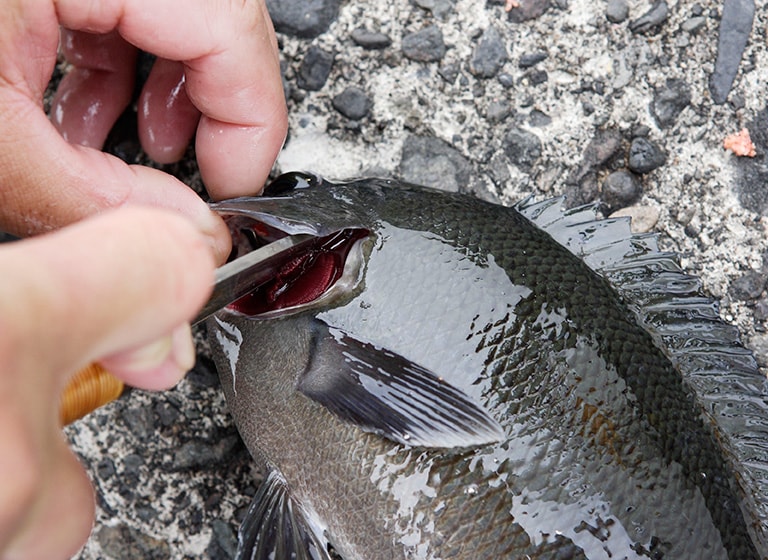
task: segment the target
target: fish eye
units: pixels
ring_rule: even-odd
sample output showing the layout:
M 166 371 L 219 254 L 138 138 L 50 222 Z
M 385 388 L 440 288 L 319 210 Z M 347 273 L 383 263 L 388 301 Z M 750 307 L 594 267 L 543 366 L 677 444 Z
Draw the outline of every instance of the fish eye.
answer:
M 298 189 L 303 189 L 318 186 L 322 181 L 320 177 L 308 173 L 300 172 L 290 172 L 279 176 L 271 183 L 264 188 L 264 196 L 271 197 L 284 195 L 292 192 Z

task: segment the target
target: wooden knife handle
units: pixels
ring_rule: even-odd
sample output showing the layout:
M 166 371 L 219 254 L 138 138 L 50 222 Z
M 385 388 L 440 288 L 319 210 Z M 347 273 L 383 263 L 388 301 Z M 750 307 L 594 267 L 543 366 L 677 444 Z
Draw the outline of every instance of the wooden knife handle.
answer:
M 62 396 L 60 406 L 60 419 L 62 427 L 86 415 L 96 409 L 116 399 L 123 393 L 124 383 L 99 365 L 94 363 L 77 372 L 69 382 Z

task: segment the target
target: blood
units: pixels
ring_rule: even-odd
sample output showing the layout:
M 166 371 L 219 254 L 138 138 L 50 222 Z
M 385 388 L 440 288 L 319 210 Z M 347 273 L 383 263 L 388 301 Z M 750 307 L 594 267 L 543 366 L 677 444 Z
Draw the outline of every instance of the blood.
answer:
M 365 229 L 346 229 L 318 239 L 304 252 L 288 260 L 279 270 L 272 280 L 233 303 L 230 307 L 246 315 L 256 316 L 267 312 L 306 304 L 320 297 L 342 276 L 346 259 L 352 246 L 359 240 L 370 234 Z

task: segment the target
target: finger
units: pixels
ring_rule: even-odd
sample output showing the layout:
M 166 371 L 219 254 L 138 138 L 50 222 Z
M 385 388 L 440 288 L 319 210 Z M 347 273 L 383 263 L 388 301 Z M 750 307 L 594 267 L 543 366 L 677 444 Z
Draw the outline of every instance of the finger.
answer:
M 227 227 L 195 193 L 175 178 L 152 168 L 126 165 L 115 157 L 84 147 L 70 145 L 53 129 L 44 114 L 25 97 L 6 92 L 5 98 L 0 98 L 0 112 L 9 117 L 0 120 L 0 137 L 15 139 L 0 152 L 0 229 L 23 237 L 64 226 L 105 210 L 127 204 L 155 205 L 175 210 L 189 217 L 208 238 L 210 246 L 218 262 L 223 262 L 229 254 L 231 240 Z
M 51 449 L 43 449 L 45 476 L 41 479 L 37 497 L 31 505 L 15 539 L 4 552 L 4 558 L 22 558 L 28 560 L 51 560 L 71 558 L 87 539 L 93 524 L 95 505 L 92 486 L 83 468 L 66 445 L 58 429 L 54 427 L 56 440 Z
M 145 345 L 163 336 L 192 318 L 209 295 L 213 282 L 213 260 L 202 236 L 184 219 L 171 213 L 149 208 L 127 208 L 88 220 L 56 233 L 13 244 L 0 252 L 6 276 L 4 284 L 0 286 L 0 302 L 5 320 L 13 319 L 13 332 L 17 333 L 17 353 L 35 359 L 39 370 L 72 373 L 91 362 Z M 152 386 L 155 381 L 134 378 L 130 381 L 140 386 Z M 66 379 L 58 379 L 51 383 L 62 389 Z
M 170 334 L 142 346 L 112 355 L 99 360 L 103 367 L 108 371 L 122 379 L 128 384 L 150 390 L 161 390 L 173 387 L 194 365 L 196 356 L 189 323 L 185 323 L 176 329 Z
M 171 163 L 179 160 L 183 155 L 196 129 L 201 113 L 192 103 L 186 93 L 184 68 L 180 63 L 162 59 L 157 59 L 144 86 L 139 99 L 138 124 L 140 141 L 144 149 L 151 158 L 160 163 Z
M 59 0 L 56 5 L 60 20 L 68 28 L 105 32 L 116 28 L 127 41 L 160 57 L 184 62 L 187 95 L 203 115 L 197 137 L 197 152 L 203 178 L 212 195 L 220 198 L 252 193 L 261 187 L 284 140 L 287 129 L 287 119 L 274 33 L 262 1 L 206 3 L 190 6 L 186 0 L 144 0 L 98 3 L 82 0 Z M 185 18 L 176 17 L 182 11 Z
M 130 45 L 115 32 L 99 35 L 64 29 L 61 33 L 62 52 L 67 60 L 74 66 L 62 80 L 53 99 L 50 112 L 52 122 L 66 140 L 72 143 L 101 149 L 111 128 L 130 102 L 135 80 L 136 48 Z

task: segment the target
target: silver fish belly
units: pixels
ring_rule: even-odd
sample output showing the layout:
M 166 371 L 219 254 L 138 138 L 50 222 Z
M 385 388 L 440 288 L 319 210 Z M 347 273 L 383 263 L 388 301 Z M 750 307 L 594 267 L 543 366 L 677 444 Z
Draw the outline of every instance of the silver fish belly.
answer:
M 768 451 L 766 385 L 737 335 L 717 318 L 712 302 L 700 297 L 698 282 L 680 272 L 673 257 L 657 251 L 654 239 L 633 237 L 624 222 L 595 221 L 592 210 L 563 213 L 556 202 L 501 207 L 466 197 L 378 179 L 334 185 L 303 175 L 280 177 L 263 198 L 226 201 L 218 205 L 242 250 L 287 233 L 312 233 L 319 238 L 313 253 L 285 265 L 285 272 L 254 296 L 208 321 L 209 335 L 229 407 L 249 450 L 269 471 L 241 530 L 240 558 L 330 558 L 330 548 L 345 559 L 439 558 L 763 558 L 768 554 L 765 537 L 767 483 L 761 473 Z

